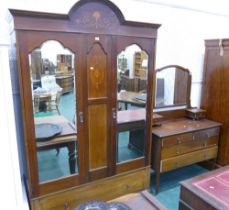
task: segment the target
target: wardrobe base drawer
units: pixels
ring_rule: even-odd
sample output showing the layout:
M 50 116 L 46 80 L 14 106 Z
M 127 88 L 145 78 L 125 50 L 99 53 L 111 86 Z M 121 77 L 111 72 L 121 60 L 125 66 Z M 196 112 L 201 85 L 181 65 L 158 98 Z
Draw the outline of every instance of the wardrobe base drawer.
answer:
M 32 206 L 32 210 L 64 210 L 68 209 L 71 210 L 81 203 L 86 202 L 90 200 L 100 200 L 107 201 L 116 198 L 125 194 L 136 192 L 149 188 L 150 180 L 150 167 L 146 167 L 139 169 L 120 174 L 112 177 L 106 178 L 89 183 L 78 187 L 63 191 L 51 194 L 38 198 L 33 199 L 31 202 Z

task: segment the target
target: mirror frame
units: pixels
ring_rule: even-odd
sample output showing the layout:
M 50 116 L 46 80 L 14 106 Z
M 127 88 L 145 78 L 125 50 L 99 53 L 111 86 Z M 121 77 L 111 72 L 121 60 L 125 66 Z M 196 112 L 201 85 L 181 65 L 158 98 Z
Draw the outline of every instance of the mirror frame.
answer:
M 35 117 L 34 112 L 34 106 L 32 105 L 32 108 L 33 114 L 31 115 L 33 120 L 33 143 L 35 146 L 35 152 L 34 154 L 36 162 L 36 175 L 36 181 L 38 185 L 42 186 L 46 186 L 64 179 L 72 179 L 76 177 L 77 177 L 78 180 L 79 174 L 79 167 L 80 167 L 77 161 L 78 155 L 78 150 L 77 145 L 74 149 L 76 153 L 75 162 L 76 162 L 75 167 L 75 172 L 72 173 L 71 170 L 72 165 L 69 163 L 70 159 L 68 154 L 67 159 L 67 164 L 69 168 L 69 174 L 43 180 L 40 180 L 39 162 L 38 157 L 38 152 L 42 151 L 42 143 L 44 142 L 40 141 L 40 142 L 36 140 L 36 131 L 35 127 L 36 123 L 36 119 L 40 118 L 42 117 Z M 57 44 L 64 52 L 68 51 L 68 55 L 72 55 L 72 63 L 73 89 L 69 92 L 73 92 L 75 102 L 77 100 L 77 96 L 76 71 L 76 53 L 69 47 L 68 47 L 64 44 L 60 40 L 52 38 L 48 38 L 43 40 L 37 45 L 29 51 L 28 52 L 27 56 L 28 68 L 27 70 L 29 70 L 28 74 L 30 78 L 29 82 L 31 87 L 33 86 L 33 79 L 31 74 L 32 72 L 31 67 L 31 63 L 32 53 L 37 50 L 39 50 L 41 54 L 40 60 L 41 59 L 42 61 L 42 51 L 43 47 L 49 43 L 50 41 Z M 42 77 L 43 76 L 51 75 L 54 76 L 64 76 L 62 75 L 57 75 L 56 69 L 54 74 L 49 74 L 41 73 L 40 76 L 40 81 Z M 77 104 L 71 106 L 74 110 L 74 114 L 76 114 L 77 108 Z M 67 119 L 66 115 L 61 114 L 61 115 L 59 113 L 55 115 L 50 115 L 52 116 L 62 116 Z M 75 128 L 77 134 L 77 121 L 74 122 L 75 123 L 71 123 Z M 33 88 L 31 88 L 31 99 L 32 97 L 33 93 Z M 56 58 L 57 55 L 61 55 L 61 54 L 54 52 Z M 56 150 L 58 155 L 59 152 L 58 150 L 62 147 L 58 148 L 58 146 Z M 56 59 L 55 67 L 57 70 L 57 61 Z M 41 149 L 39 150 L 38 146 L 36 145 L 40 144 Z M 57 136 L 53 136 L 52 138 L 58 138 L 58 134 Z M 43 123 L 47 123 L 45 122 L 39 122 L 36 124 Z M 58 125 L 58 122 L 50 122 L 56 124 L 57 123 Z M 63 90 L 63 88 L 59 85 L 62 89 L 61 93 Z M 68 119 L 69 123 L 73 121 L 71 121 Z M 77 136 L 75 141 L 77 142 Z M 65 94 L 64 92 L 60 95 Z M 49 146 L 46 145 L 48 149 Z M 30 103 L 33 104 L 33 101 Z M 78 135 L 76 134 L 71 134 L 74 135 Z M 55 80 L 56 84 L 59 84 L 56 82 Z M 69 72 L 66 73 L 69 74 Z
M 172 108 L 177 108 L 187 106 L 184 108 L 190 108 L 191 106 L 191 102 L 190 98 L 191 94 L 191 82 L 192 78 L 191 73 L 188 69 L 178 65 L 174 65 L 175 64 L 171 65 L 167 65 L 161 68 L 156 69 L 155 72 L 154 86 L 154 97 L 155 99 L 153 104 L 153 108 L 155 109 Z M 156 101 L 156 85 L 157 73 L 167 69 L 169 68 L 175 68 L 185 72 L 187 72 L 188 76 L 187 83 L 189 84 L 187 84 L 186 101 L 184 104 L 177 104 L 161 106 L 157 106 L 155 105 Z
M 139 96 L 141 94 L 140 81 L 144 81 L 145 85 L 145 90 L 144 95 L 145 93 L 146 98 L 145 102 L 141 104 L 142 100 L 133 99 L 132 95 L 126 97 L 126 99 L 119 101 L 125 104 L 137 105 L 137 110 L 140 110 L 145 109 L 145 115 L 144 124 L 143 128 L 135 128 L 133 129 L 131 125 L 134 122 L 128 122 L 128 118 L 127 120 L 126 118 L 124 122 L 121 122 L 124 124 L 125 128 L 124 130 L 116 131 L 117 132 L 116 145 L 116 166 L 121 167 L 119 166 L 124 166 L 128 168 L 127 164 L 131 164 L 136 163 L 138 166 L 140 162 L 140 164 L 144 165 L 144 161 L 146 158 L 147 151 L 146 148 L 146 144 L 147 142 L 145 133 L 147 128 L 146 124 L 146 120 L 147 106 L 148 94 L 147 89 L 148 89 L 149 58 L 150 56 L 147 50 L 146 50 L 138 43 L 128 43 L 124 48 L 117 52 L 117 72 L 118 70 L 118 66 L 119 56 L 123 54 L 128 54 L 128 50 L 134 51 L 130 54 L 133 59 L 133 76 L 132 78 L 131 75 L 127 76 L 123 75 L 124 77 L 125 78 L 131 81 L 137 79 L 138 81 L 137 85 L 134 83 L 136 82 L 132 83 L 137 86 L 132 89 L 139 88 L 138 90 L 133 90 L 123 89 L 125 94 L 125 90 L 127 92 L 135 93 Z M 119 160 L 119 151 L 118 153 L 119 148 L 118 147 L 120 138 L 119 137 L 119 133 L 126 132 L 137 132 L 138 134 L 140 130 L 144 130 L 143 139 L 142 137 L 143 144 L 143 148 L 138 148 L 139 145 L 133 145 L 131 146 L 131 134 L 129 133 L 129 143 L 128 147 L 132 147 L 140 151 L 142 154 L 132 158 L 128 158 L 124 160 Z M 135 59 L 145 60 L 140 56 L 139 55 L 135 55 L 135 53 L 144 53 L 144 58 L 146 57 L 147 62 L 147 66 L 145 68 L 145 76 L 141 77 L 140 75 L 135 75 L 135 66 L 137 62 L 135 62 Z M 130 109 L 126 108 L 123 110 L 119 110 L 119 107 L 115 108 L 118 110 L 117 115 L 122 114 L 126 115 L 125 112 L 129 115 L 128 112 L 132 110 Z M 119 100 L 118 94 L 120 94 L 118 86 L 118 76 L 117 79 L 117 103 Z M 138 121 L 137 123 L 139 124 L 143 123 Z M 136 122 L 134 123 L 135 125 L 133 126 L 136 126 Z M 130 50 L 133 48 L 135 50 Z M 136 111 L 135 109 L 131 111 Z M 124 111 L 124 113 L 121 112 Z M 133 133 L 132 136 L 134 136 Z M 128 57 L 127 55 L 126 58 Z M 129 69 L 131 68 L 126 68 Z M 118 120 L 117 123 L 118 125 Z

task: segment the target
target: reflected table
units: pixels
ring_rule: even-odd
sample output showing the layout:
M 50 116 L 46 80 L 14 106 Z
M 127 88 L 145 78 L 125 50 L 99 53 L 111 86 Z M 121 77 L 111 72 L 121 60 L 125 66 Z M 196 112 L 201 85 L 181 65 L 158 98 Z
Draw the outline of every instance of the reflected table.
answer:
M 185 210 L 192 209 L 198 210 L 209 209 L 213 209 L 222 210 L 229 209 L 229 165 L 221 168 L 204 174 L 185 181 L 181 182 L 181 188 L 179 208 L 180 210 L 185 209 Z
M 137 92 L 126 91 L 122 91 L 118 93 L 118 102 L 121 102 L 125 104 L 125 108 L 127 111 L 128 107 L 128 103 L 129 104 L 140 107 L 145 107 L 146 101 L 146 95 L 145 93 Z
M 47 141 L 37 142 L 37 149 L 38 151 L 52 149 L 56 149 L 58 150 L 63 147 L 67 147 L 68 151 L 69 161 L 70 172 L 71 174 L 75 173 L 76 169 L 76 161 L 77 157 L 76 148 L 77 134 L 75 126 L 70 122 L 63 116 L 62 116 L 56 115 L 58 116 L 40 117 L 35 118 L 35 124 L 47 123 L 51 123 L 56 124 L 62 127 L 62 130 L 60 134 L 49 139 Z
M 133 147 L 137 149 L 141 152 L 145 151 L 144 150 L 145 138 L 146 116 L 146 112 L 145 108 L 141 108 L 137 109 L 129 110 L 118 111 L 117 119 L 118 127 L 118 132 L 130 131 L 129 140 L 128 148 L 129 146 L 129 148 Z
M 119 132 L 124 131 L 129 131 L 133 130 L 142 129 L 145 127 L 146 111 L 144 108 L 142 108 L 138 109 L 128 110 L 118 111 L 117 116 L 118 130 Z

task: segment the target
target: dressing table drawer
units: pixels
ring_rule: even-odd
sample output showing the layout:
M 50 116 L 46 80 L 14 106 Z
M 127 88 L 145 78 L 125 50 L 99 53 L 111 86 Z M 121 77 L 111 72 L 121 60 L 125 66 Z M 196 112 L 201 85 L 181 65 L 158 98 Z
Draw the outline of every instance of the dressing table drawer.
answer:
M 214 136 L 218 136 L 219 134 L 219 127 L 215 128 L 213 128 L 200 131 L 197 131 L 193 133 L 193 138 L 192 136 L 193 140 L 207 139 L 210 138 Z
M 218 144 L 218 136 L 214 136 L 207 139 L 203 139 L 196 141 L 189 141 L 181 144 L 177 144 L 169 147 L 166 147 L 162 148 L 161 153 L 161 159 L 163 160 L 172 157 L 177 156 L 194 151 L 216 145 Z
M 192 133 L 188 133 L 171 136 L 163 138 L 162 139 L 162 148 L 172 146 L 178 144 L 183 144 L 183 143 L 195 140 L 199 140 L 208 139 L 211 137 L 218 136 L 219 134 L 219 127 L 217 128 L 212 128 L 204 130 L 198 131 Z
M 177 144 L 179 144 L 192 140 L 192 133 L 184 133 L 186 134 L 181 134 L 172 136 L 166 137 L 162 139 L 162 147 L 167 147 Z
M 172 170 L 178 168 L 188 165 L 198 162 L 210 159 L 216 158 L 217 156 L 218 147 L 216 146 L 214 146 L 209 148 L 185 154 L 179 156 L 166 159 L 162 160 L 160 166 L 160 172 L 164 172 Z

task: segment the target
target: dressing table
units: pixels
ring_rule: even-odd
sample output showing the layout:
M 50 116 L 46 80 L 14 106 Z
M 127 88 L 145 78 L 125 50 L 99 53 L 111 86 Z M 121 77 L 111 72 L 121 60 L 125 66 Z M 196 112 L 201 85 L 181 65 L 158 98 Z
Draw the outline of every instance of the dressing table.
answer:
M 170 65 L 156 70 L 155 95 L 154 113 L 158 114 L 162 117 L 160 120 L 159 126 L 153 126 L 152 133 L 152 157 L 151 166 L 155 173 L 155 192 L 158 192 L 160 180 L 160 174 L 172 170 L 192 164 L 207 160 L 213 159 L 217 158 L 219 135 L 221 124 L 204 118 L 203 110 L 200 110 L 200 115 L 198 115 L 198 109 L 194 110 L 196 117 L 192 117 L 188 114 L 192 109 L 190 105 L 190 97 L 191 75 L 188 69 L 175 65 Z M 163 81 L 163 86 L 161 86 L 161 81 Z

